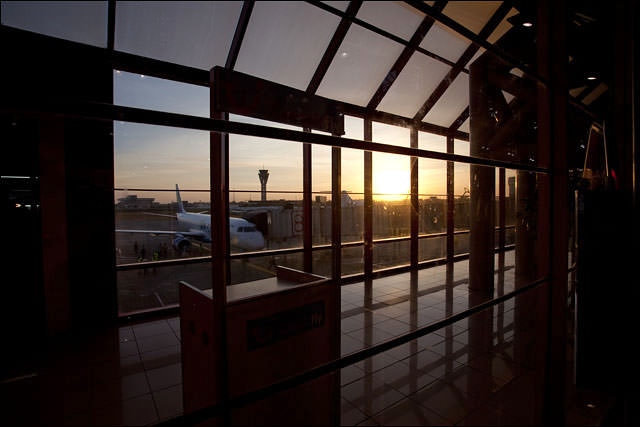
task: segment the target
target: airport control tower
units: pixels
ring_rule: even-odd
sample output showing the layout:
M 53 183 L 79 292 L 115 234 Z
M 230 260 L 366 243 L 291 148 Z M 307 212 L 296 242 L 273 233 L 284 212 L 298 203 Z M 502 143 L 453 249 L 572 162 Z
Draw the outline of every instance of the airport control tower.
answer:
M 258 175 L 260 180 L 261 186 L 261 201 L 266 201 L 267 182 L 269 177 L 269 173 L 268 170 L 262 169 L 260 169 Z

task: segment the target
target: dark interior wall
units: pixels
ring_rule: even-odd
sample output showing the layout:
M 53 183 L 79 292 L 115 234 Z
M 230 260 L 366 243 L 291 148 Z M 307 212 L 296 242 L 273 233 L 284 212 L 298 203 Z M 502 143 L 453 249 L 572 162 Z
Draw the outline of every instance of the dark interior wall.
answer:
M 113 177 L 113 146 L 112 123 L 68 118 L 49 112 L 34 114 L 34 110 L 56 110 L 60 106 L 78 101 L 112 103 L 113 93 L 112 67 L 101 50 L 11 29 L 2 28 L 3 66 L 0 71 L 2 113 L 14 118 L 29 117 L 39 136 L 40 151 L 42 155 L 42 141 L 47 139 L 55 158 L 44 156 L 45 175 L 55 169 L 59 171 L 41 186 L 45 193 L 41 194 L 43 213 L 47 211 L 47 204 L 57 217 L 43 217 L 43 227 L 46 223 L 53 234 L 66 228 L 65 236 L 43 241 L 43 249 L 45 312 L 53 315 L 46 318 L 45 330 L 51 333 L 82 329 L 113 320 L 117 314 L 115 284 Z M 48 253 L 57 255 L 56 263 L 66 263 L 67 277 L 56 268 L 55 273 L 47 274 Z

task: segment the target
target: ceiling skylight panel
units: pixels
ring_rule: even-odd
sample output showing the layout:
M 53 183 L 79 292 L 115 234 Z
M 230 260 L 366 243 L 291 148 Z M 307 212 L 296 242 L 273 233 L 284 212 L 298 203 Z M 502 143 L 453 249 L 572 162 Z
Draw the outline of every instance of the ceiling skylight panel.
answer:
M 207 70 L 216 65 L 225 65 L 227 54 L 231 44 L 242 6 L 242 2 L 225 1 L 205 2 L 132 2 L 117 2 L 116 17 L 115 49 L 143 56 Z
M 328 5 L 344 12 L 347 8 L 349 4 L 349 1 L 324 1 L 321 3 L 324 3 Z
M 272 81 L 304 90 L 310 81 L 341 19 L 305 2 L 277 2 L 256 2 L 238 57 L 236 70 Z
M 470 41 L 456 32 L 436 22 L 435 22 L 419 46 L 453 62 L 457 61 L 471 43 Z
M 444 14 L 476 34 L 478 34 L 503 2 L 497 1 L 449 1 L 443 11 Z
M 519 12 L 515 8 L 511 8 L 505 17 L 492 33 L 487 39 L 488 42 L 492 44 L 496 43 L 498 40 L 512 28 L 512 24 L 507 20 Z M 473 63 L 481 54 L 485 52 L 485 48 L 480 48 L 476 54 L 472 58 L 469 62 L 469 64 Z
M 2 1 L 1 6 L 2 24 L 9 26 L 71 41 L 102 47 L 107 47 L 107 1 Z
M 365 1 L 362 5 L 357 15 L 358 18 L 379 28 L 406 40 L 410 40 L 414 33 L 424 18 L 424 15 L 419 13 L 414 9 L 404 5 L 400 2 L 384 1 Z
M 470 131 L 470 120 L 471 119 L 467 118 L 460 127 L 459 130 L 465 132 L 469 133 Z
M 379 110 L 400 115 L 412 118 L 451 68 L 439 61 L 418 53 L 414 53 L 378 107 Z
M 428 113 L 422 121 L 435 124 L 442 126 L 449 127 L 459 116 L 469 104 L 469 91 L 468 76 L 461 73 L 449 87 L 443 95 Z
M 318 94 L 329 98 L 359 105 L 364 107 L 373 95 L 402 51 L 404 46 L 358 26 L 352 25 L 330 66 L 318 90 Z

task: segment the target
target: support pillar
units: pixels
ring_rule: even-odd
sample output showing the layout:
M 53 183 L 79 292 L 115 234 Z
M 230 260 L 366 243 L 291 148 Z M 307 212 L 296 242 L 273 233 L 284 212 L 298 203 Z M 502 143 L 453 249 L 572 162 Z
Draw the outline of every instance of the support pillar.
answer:
M 491 291 L 494 285 L 495 211 L 495 168 L 470 164 L 470 224 L 469 289 Z M 490 139 L 494 127 L 491 123 L 489 83 L 486 58 L 480 58 L 470 66 L 470 127 L 471 131 L 470 146 L 470 155 L 477 157 L 486 157 Z

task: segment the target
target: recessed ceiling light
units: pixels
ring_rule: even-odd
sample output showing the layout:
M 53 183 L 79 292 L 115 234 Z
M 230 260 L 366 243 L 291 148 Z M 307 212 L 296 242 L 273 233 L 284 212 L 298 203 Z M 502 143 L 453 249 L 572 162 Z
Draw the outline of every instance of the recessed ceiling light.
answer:
M 597 77 L 593 75 L 589 75 L 588 77 L 587 75 L 587 80 L 588 80 L 592 81 L 597 79 Z
M 522 25 L 522 26 L 527 27 L 532 27 L 533 25 L 533 23 L 531 22 L 525 21 L 527 22 L 523 22 Z
M 342 52 L 341 55 L 341 57 L 346 58 L 348 55 L 348 53 L 346 52 Z

